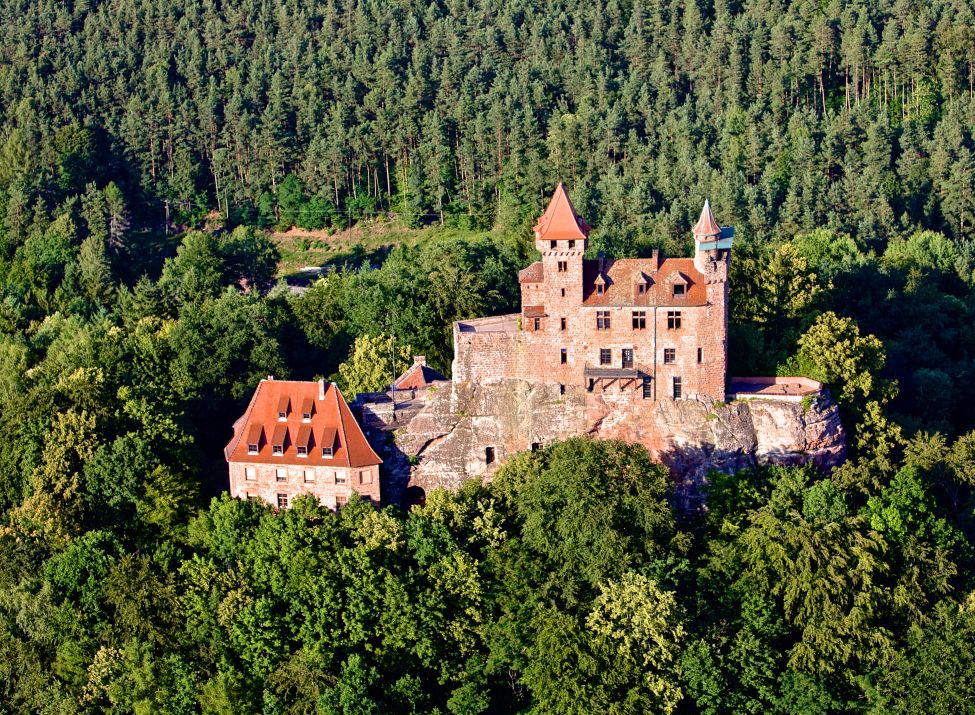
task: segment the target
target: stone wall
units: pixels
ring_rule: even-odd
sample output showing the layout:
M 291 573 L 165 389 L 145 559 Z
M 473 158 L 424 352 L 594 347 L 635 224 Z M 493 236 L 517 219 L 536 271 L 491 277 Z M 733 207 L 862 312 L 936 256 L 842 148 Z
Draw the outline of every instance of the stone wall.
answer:
M 289 504 L 300 494 L 312 494 L 322 504 L 334 509 L 339 502 L 347 501 L 353 492 L 379 503 L 381 498 L 380 471 L 379 465 L 351 469 L 336 467 L 280 465 L 261 463 L 230 462 L 229 467 L 230 494 L 237 498 L 260 498 L 275 507 L 278 503 L 278 495 L 286 495 Z
M 677 483 L 679 498 L 690 508 L 696 504 L 707 473 L 713 469 L 728 473 L 757 464 L 798 464 L 811 462 L 825 469 L 839 464 L 845 456 L 844 437 L 836 406 L 825 394 L 802 403 L 756 399 L 726 404 L 708 398 L 677 400 L 644 400 L 641 389 L 610 389 L 593 393 L 580 386 L 566 386 L 564 395 L 556 385 L 513 379 L 478 385 L 468 382 L 444 383 L 442 388 L 428 394 L 421 408 L 405 420 L 371 428 L 373 444 L 384 442 L 385 468 L 399 471 L 383 489 L 389 503 L 409 485 L 427 491 L 436 487 L 456 488 L 468 478 L 490 479 L 500 464 L 517 453 L 580 434 L 644 444 L 656 459 L 669 467 Z M 383 440 L 377 431 L 385 430 L 392 439 Z M 488 463 L 488 449 L 493 451 L 493 463 Z

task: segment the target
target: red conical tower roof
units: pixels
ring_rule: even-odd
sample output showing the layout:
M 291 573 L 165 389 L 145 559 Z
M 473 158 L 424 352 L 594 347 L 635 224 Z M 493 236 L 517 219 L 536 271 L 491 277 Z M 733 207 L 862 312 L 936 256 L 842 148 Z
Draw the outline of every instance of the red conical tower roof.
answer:
M 563 185 L 560 181 L 545 211 L 534 226 L 535 238 L 543 240 L 586 239 L 590 228 L 582 218 L 578 216 Z
M 700 236 L 704 237 L 711 236 L 716 236 L 721 234 L 721 228 L 716 221 L 714 217 L 708 200 L 706 198 L 699 220 L 692 230 L 695 237 Z

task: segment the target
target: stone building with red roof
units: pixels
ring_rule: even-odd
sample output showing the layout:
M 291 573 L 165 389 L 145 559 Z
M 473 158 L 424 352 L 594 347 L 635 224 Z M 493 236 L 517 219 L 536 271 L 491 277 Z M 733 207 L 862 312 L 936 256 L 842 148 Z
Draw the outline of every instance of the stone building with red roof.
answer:
M 583 386 L 589 393 L 623 393 L 640 400 L 682 399 L 695 396 L 724 401 L 727 370 L 728 274 L 733 228 L 719 226 L 707 201 L 692 232 L 695 240 L 694 258 L 661 258 L 658 252 L 645 259 L 583 258 L 590 228 L 576 212 L 561 182 L 534 228 L 535 244 L 542 258 L 520 272 L 522 303 L 520 314 L 457 322 L 454 327 L 453 381 L 484 384 L 513 378 L 536 383 L 558 383 L 561 388 Z
M 246 410 L 233 426 L 233 437 L 224 449 L 229 468 L 231 495 L 240 498 L 259 498 L 280 509 L 287 508 L 300 494 L 312 494 L 324 505 L 335 508 L 346 504 L 353 492 L 378 504 L 381 500 L 379 466 L 383 462 L 370 445 L 339 389 L 334 383 L 275 380 L 269 377 L 259 383 Z

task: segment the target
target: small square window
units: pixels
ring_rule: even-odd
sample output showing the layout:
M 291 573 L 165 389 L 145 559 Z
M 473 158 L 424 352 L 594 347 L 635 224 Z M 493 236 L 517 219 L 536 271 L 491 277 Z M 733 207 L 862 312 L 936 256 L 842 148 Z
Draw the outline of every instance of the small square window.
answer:
M 599 359 L 600 365 L 610 365 L 612 361 L 612 353 L 611 349 L 601 348 L 599 352 Z
M 303 472 L 303 480 L 307 483 L 315 481 L 315 471 L 312 469 L 304 469 Z
M 272 453 L 275 455 L 283 455 L 283 445 L 273 445 L 272 449 Z
M 277 468 L 275 472 L 276 480 L 278 482 L 282 482 L 287 481 L 287 470 L 283 468 Z
M 557 241 L 555 240 L 551 240 L 550 243 L 550 249 L 553 250 L 557 249 Z
M 495 462 L 495 449 L 493 446 L 485 447 L 485 464 L 489 465 Z
M 563 364 L 567 364 L 567 359 L 568 353 L 567 349 L 563 348 L 560 351 L 560 363 Z
M 359 470 L 359 484 L 371 484 L 373 480 L 372 479 L 372 472 L 368 470 Z
M 570 250 L 575 248 L 575 240 L 569 240 L 568 243 L 568 249 L 570 249 Z
M 255 455 L 259 453 L 259 448 L 257 444 L 248 444 L 248 454 L 253 455 Z
M 296 452 L 298 457 L 307 457 L 307 446 L 300 445 L 296 447 Z
M 277 496 L 277 507 L 280 509 L 287 509 L 289 504 L 288 495 L 280 492 Z
M 676 348 L 664 348 L 664 364 L 674 364 L 676 361 Z
M 542 444 L 539 442 L 533 442 L 531 445 L 531 451 L 538 451 L 542 448 Z
M 322 447 L 322 458 L 331 458 L 333 455 L 333 451 L 332 447 Z
M 557 268 L 558 272 L 562 273 L 567 272 L 568 268 L 568 261 L 558 261 Z
M 311 418 L 311 413 L 302 413 L 302 418 L 303 422 L 310 422 Z
M 673 284 L 673 296 L 681 296 L 685 295 L 686 286 L 682 284 Z
M 335 484 L 347 484 L 347 475 L 343 472 L 334 472 L 334 478 Z
M 256 480 L 257 476 L 256 472 L 256 468 L 252 467 L 245 467 L 245 480 Z

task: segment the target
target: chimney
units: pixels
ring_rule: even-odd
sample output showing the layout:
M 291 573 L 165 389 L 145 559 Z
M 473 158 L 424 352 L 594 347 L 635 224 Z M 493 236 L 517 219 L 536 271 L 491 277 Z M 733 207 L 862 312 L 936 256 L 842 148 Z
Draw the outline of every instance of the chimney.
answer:
M 426 366 L 426 361 L 425 356 L 414 356 L 414 365 Z
M 268 381 L 272 381 L 274 380 L 274 376 L 272 375 L 268 375 L 267 378 Z
M 603 275 L 604 271 L 605 257 L 605 253 L 601 250 L 597 252 L 598 264 L 598 273 L 600 276 Z
M 325 383 L 324 379 L 318 380 L 318 400 L 325 400 Z
M 657 272 L 660 264 L 659 259 L 659 249 L 655 247 L 652 251 L 652 259 L 651 257 L 652 265 L 652 272 Z

